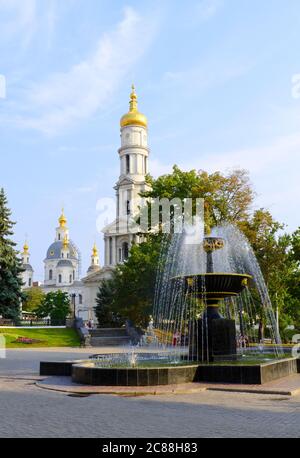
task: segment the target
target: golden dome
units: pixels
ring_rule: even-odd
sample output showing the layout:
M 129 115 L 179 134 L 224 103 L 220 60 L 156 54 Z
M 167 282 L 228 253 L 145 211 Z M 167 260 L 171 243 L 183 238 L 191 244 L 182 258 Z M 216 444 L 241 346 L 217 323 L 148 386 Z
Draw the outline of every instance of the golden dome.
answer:
M 134 85 L 132 85 L 132 91 L 130 97 L 130 107 L 129 112 L 122 117 L 120 122 L 121 128 L 126 126 L 133 125 L 137 125 L 145 127 L 147 127 L 147 117 L 138 111 L 137 96 L 136 94 Z
M 59 219 L 59 223 L 61 228 L 66 227 L 67 221 L 67 220 L 64 214 L 64 209 L 62 209 L 62 213 Z
M 66 234 L 63 240 L 63 248 L 66 249 L 68 248 L 69 242 L 68 237 Z
M 95 243 L 92 250 L 92 257 L 98 257 L 98 250 L 96 244 L 97 243 Z
M 28 254 L 29 252 L 29 247 L 27 242 L 26 241 L 23 247 L 23 254 Z

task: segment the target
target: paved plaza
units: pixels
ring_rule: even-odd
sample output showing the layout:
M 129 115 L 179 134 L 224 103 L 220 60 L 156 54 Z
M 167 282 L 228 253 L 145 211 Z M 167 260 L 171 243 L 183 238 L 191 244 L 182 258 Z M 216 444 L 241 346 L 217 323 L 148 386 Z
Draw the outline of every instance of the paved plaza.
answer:
M 179 436 L 187 438 L 212 437 L 300 437 L 300 395 L 292 396 L 205 391 L 187 394 L 165 394 L 157 396 L 121 396 L 96 394 L 84 397 L 77 397 L 73 395 L 42 389 L 35 385 L 40 360 L 50 360 L 82 358 L 91 353 L 86 350 L 51 350 L 8 350 L 6 360 L 0 360 L 0 437 L 116 437 L 120 438 L 137 437 L 152 437 L 175 438 Z

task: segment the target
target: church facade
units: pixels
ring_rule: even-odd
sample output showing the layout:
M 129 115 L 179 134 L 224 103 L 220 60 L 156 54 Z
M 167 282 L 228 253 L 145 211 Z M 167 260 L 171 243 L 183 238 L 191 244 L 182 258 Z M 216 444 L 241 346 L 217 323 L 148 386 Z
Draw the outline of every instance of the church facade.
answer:
M 137 97 L 134 86 L 131 87 L 129 111 L 120 119 L 121 139 L 121 145 L 118 151 L 120 168 L 119 178 L 114 188 L 116 192 L 116 216 L 114 221 L 103 229 L 104 243 L 104 266 L 100 267 L 98 248 L 93 246 L 90 265 L 85 276 L 80 279 L 80 267 L 81 261 L 80 252 L 75 243 L 70 237 L 67 221 L 63 210 L 59 219 L 54 241 L 48 248 L 44 262 L 44 281 L 41 288 L 46 292 L 61 290 L 69 294 L 75 314 L 85 320 L 95 320 L 94 307 L 98 289 L 103 279 L 109 279 L 116 265 L 124 262 L 128 257 L 131 246 L 142 242 L 144 237 L 132 229 L 130 223 L 137 214 L 142 203 L 140 193 L 149 189 L 145 178 L 149 170 L 148 163 L 149 156 L 148 139 L 148 124 L 146 116 L 138 111 Z M 30 288 L 33 284 L 33 270 L 29 262 L 29 246 L 25 243 L 22 255 L 24 269 L 23 278 L 24 288 Z

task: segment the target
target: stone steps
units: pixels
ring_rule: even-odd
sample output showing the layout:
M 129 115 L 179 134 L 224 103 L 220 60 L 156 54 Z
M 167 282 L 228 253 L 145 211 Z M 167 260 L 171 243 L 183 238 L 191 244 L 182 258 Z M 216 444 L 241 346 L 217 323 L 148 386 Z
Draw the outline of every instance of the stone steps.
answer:
M 127 333 L 126 328 L 98 328 L 100 329 L 95 329 L 88 331 L 90 332 L 91 340 L 90 342 L 91 346 L 99 347 L 104 346 L 102 347 L 109 346 L 120 346 L 129 345 L 131 340 Z
M 115 337 L 128 336 L 125 328 L 101 328 L 97 329 L 94 329 L 90 330 L 90 333 L 91 337 Z
M 129 345 L 130 343 L 130 337 L 128 336 L 108 336 L 104 337 L 91 337 L 91 341 L 90 342 L 91 346 L 97 347 L 116 346 L 120 346 Z

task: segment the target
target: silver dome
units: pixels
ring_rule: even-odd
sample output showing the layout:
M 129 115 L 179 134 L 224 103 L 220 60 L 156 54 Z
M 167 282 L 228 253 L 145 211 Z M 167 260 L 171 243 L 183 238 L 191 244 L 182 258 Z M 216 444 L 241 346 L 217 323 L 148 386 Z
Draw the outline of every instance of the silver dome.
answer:
M 100 266 L 95 265 L 91 265 L 88 269 L 87 272 L 90 273 L 95 272 L 101 269 Z
M 29 264 L 23 264 L 23 269 L 24 267 L 25 271 L 29 271 L 33 272 L 33 269 L 31 265 Z
M 47 251 L 46 258 L 47 259 L 60 259 L 61 257 L 61 251 L 63 243 L 62 241 L 54 241 L 49 247 Z M 78 260 L 78 253 L 74 244 L 70 239 L 69 245 L 70 251 L 70 258 Z

